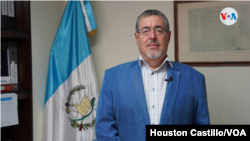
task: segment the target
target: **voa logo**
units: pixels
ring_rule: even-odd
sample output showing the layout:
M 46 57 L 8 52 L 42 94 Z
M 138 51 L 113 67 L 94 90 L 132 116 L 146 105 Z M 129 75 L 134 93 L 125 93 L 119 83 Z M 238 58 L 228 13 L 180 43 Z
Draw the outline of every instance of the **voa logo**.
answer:
M 234 25 L 232 24 L 236 23 L 237 19 L 238 19 L 238 15 L 236 10 L 230 7 L 227 7 L 223 9 L 220 14 L 220 19 L 223 24 L 228 25 Z

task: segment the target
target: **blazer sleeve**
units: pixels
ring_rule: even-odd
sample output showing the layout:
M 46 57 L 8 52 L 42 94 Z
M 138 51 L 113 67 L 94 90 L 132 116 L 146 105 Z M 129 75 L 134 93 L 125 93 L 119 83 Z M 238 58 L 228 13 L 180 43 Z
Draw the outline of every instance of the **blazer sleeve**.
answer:
M 96 127 L 95 125 L 97 141 L 120 141 L 120 136 L 119 138 L 118 132 L 116 128 L 116 122 L 113 111 L 113 98 L 111 84 L 108 70 L 106 70 L 101 89 L 98 102 L 96 118 Z
M 210 123 L 208 107 L 207 100 L 207 95 L 206 91 L 205 78 L 203 74 L 201 74 L 200 79 L 199 88 L 199 92 L 197 105 L 195 120 L 194 124 L 199 125 L 209 125 Z

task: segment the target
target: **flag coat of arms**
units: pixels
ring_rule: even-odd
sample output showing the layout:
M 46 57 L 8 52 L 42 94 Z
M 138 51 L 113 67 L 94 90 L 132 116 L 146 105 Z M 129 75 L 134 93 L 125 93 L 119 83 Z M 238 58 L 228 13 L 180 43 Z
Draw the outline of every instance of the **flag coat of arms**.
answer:
M 94 34 L 97 30 L 97 28 L 91 6 L 89 1 L 68 1 L 59 26 L 51 49 L 50 56 L 46 89 L 44 110 L 43 129 L 42 141 L 92 141 L 96 139 L 95 130 L 95 126 L 96 110 L 98 98 L 98 90 L 95 72 L 88 37 Z

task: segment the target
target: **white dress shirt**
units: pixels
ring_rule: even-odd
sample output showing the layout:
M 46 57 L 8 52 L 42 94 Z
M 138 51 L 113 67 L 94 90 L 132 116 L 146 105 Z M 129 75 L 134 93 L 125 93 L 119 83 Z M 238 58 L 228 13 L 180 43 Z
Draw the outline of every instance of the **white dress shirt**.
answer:
M 139 59 L 139 64 L 141 67 L 143 81 L 144 89 L 147 105 L 150 121 L 151 124 L 156 125 L 160 123 L 160 120 L 162 109 L 163 104 L 166 90 L 167 83 L 168 82 L 164 80 L 167 79 L 167 68 L 168 64 L 173 68 L 172 64 L 169 58 L 167 56 L 165 59 L 161 65 L 161 66 L 156 69 L 153 72 L 152 70 L 149 66 L 147 62 L 140 56 Z

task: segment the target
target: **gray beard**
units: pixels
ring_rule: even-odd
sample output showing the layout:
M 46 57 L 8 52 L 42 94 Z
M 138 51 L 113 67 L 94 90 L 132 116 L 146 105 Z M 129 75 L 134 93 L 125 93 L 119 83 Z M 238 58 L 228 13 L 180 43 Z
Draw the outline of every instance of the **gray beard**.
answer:
M 163 52 L 159 51 L 154 53 L 147 51 L 146 54 L 147 57 L 151 59 L 156 59 L 160 57 L 162 53 Z

